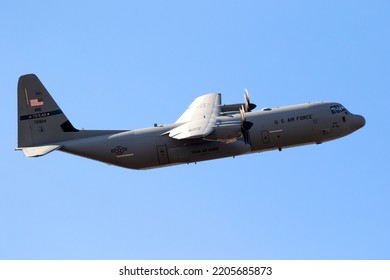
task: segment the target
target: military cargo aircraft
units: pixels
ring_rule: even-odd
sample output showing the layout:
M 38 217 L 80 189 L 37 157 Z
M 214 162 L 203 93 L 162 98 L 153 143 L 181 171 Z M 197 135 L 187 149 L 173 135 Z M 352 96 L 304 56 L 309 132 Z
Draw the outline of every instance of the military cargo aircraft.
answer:
M 211 93 L 197 97 L 175 123 L 167 125 L 155 125 L 149 128 L 130 130 L 79 130 L 74 127 L 34 73 L 20 76 L 18 84 L 18 150 L 22 150 L 27 157 L 39 157 L 57 150 L 110 164 L 132 169 L 147 169 L 179 164 L 196 162 L 259 152 L 285 148 L 308 144 L 318 144 L 345 136 L 359 129 L 365 125 L 364 117 L 350 113 L 343 105 L 333 102 L 316 102 L 277 108 L 266 108 L 256 111 L 252 111 L 256 106 L 250 100 L 246 90 L 243 103 L 225 105 L 221 104 L 221 93 Z

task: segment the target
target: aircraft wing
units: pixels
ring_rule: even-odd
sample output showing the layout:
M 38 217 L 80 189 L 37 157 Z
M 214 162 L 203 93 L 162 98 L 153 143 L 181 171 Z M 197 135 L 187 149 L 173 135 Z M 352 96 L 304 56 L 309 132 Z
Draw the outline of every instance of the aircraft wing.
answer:
M 184 139 L 199 138 L 204 137 L 208 135 L 213 131 L 216 126 L 217 117 L 219 116 L 220 112 L 221 99 L 221 95 L 217 93 L 213 93 L 197 97 L 191 104 L 188 108 L 175 123 L 180 125 L 169 131 L 168 132 L 170 137 L 177 139 Z

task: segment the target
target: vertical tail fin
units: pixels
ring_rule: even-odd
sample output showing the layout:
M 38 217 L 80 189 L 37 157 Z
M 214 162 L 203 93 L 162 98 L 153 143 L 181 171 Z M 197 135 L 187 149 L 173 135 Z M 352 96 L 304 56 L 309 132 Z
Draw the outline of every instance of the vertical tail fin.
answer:
M 69 132 L 79 132 L 73 126 L 35 74 L 29 74 L 28 75 L 24 75 L 19 78 L 18 87 L 18 147 L 22 148 L 42 146 L 48 146 L 57 142 L 72 138 Z

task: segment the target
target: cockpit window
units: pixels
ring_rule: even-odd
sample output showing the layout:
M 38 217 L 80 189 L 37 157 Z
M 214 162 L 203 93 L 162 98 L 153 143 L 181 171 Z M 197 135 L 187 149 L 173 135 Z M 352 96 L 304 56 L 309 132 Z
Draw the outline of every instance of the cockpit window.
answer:
M 331 109 L 332 114 L 336 114 L 345 112 L 348 116 L 349 112 L 348 111 L 344 106 L 340 105 L 334 105 L 330 107 L 330 111 Z

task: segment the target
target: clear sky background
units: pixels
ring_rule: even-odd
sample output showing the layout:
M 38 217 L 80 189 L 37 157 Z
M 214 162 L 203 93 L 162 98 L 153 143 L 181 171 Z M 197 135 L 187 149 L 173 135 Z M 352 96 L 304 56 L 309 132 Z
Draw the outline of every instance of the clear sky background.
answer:
M 389 97 L 390 81 L 390 1 L 382 1 L 81 1 L 3 1 L 0 10 L 0 72 L 2 119 L 0 175 L 0 259 L 390 259 Z M 245 86 L 258 108 L 284 106 L 312 101 L 339 101 L 352 112 L 365 116 L 368 125 L 345 138 L 322 144 L 198 163 L 144 171 L 129 170 L 58 152 L 39 158 L 25 158 L 23 153 L 14 151 L 17 145 L 16 89 L 18 76 L 29 73 L 37 74 L 76 128 L 95 129 L 133 129 L 174 122 L 197 96 L 210 92 L 221 92 L 223 103 L 242 102 Z

